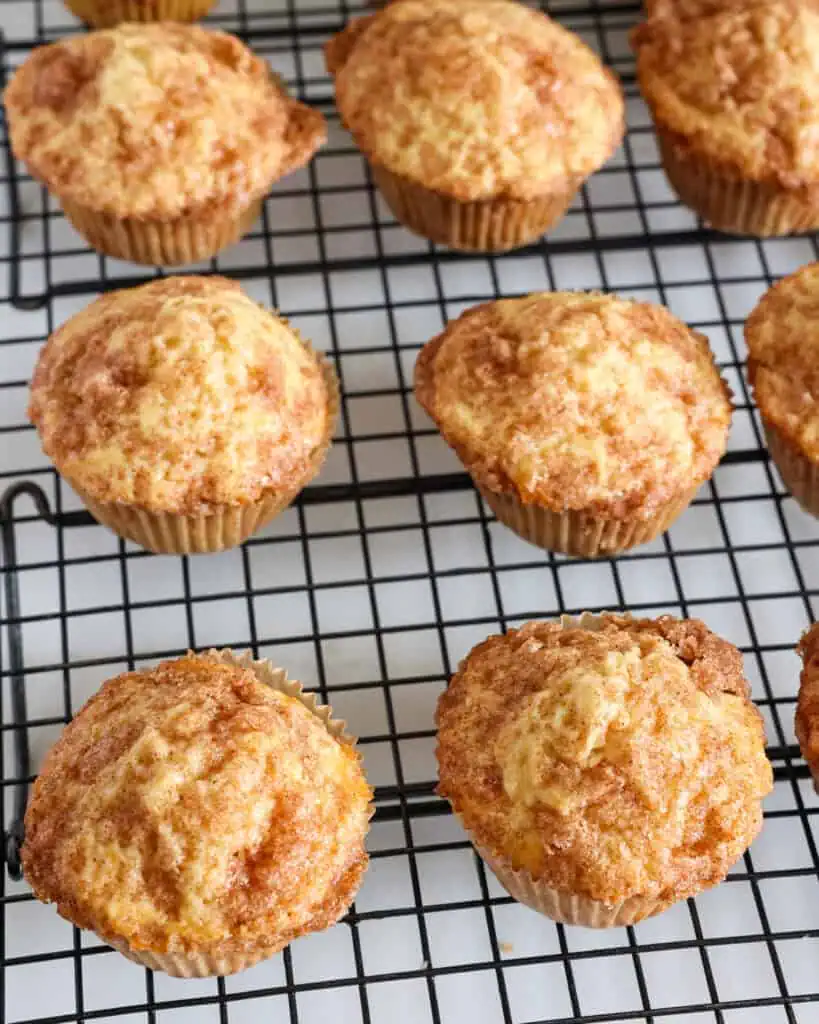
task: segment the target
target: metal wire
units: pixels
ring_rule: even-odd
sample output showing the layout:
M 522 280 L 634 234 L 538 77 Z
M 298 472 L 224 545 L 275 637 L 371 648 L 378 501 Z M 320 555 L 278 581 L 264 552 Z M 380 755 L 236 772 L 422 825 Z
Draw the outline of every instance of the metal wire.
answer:
M 351 14 L 346 2 L 309 8 L 284 0 L 275 9 L 242 0 L 209 20 L 237 33 L 281 71 L 296 95 L 319 106 L 331 121 L 331 142 L 310 167 L 276 188 L 250 238 L 201 270 L 227 273 L 285 313 L 334 358 L 343 386 L 341 427 L 327 473 L 272 527 L 243 546 L 224 579 L 202 583 L 201 561 L 157 559 L 109 536 L 81 509 L 38 452 L 23 412 L 32 352 L 61 320 L 102 291 L 138 283 L 152 274 L 92 254 L 12 159 L 4 131 L 7 250 L 0 255 L 9 332 L 0 342 L 0 520 L 4 604 L 0 621 L 0 788 L 7 872 L 1 900 L 2 1021 L 165 1020 L 173 1011 L 191 1020 L 344 1020 L 622 1022 L 629 1021 L 806 1022 L 819 1020 L 819 986 L 798 972 L 806 948 L 819 949 L 819 918 L 807 925 L 799 901 L 812 900 L 817 878 L 816 803 L 791 730 L 798 665 L 789 651 L 816 612 L 819 534 L 782 490 L 767 457 L 742 371 L 741 319 L 751 300 L 783 270 L 819 256 L 815 238 L 777 243 L 727 239 L 705 228 L 673 201 L 662 178 L 648 121 L 637 97 L 624 37 L 638 15 L 637 4 L 553 3 L 550 11 L 585 36 L 622 75 L 629 101 L 629 133 L 621 154 L 587 186 L 563 226 L 535 246 L 505 257 L 467 256 L 435 248 L 398 228 L 375 193 L 363 162 L 340 129 L 320 62 L 320 46 Z M 100 998 L 94 969 L 107 948 L 74 932 L 59 948 L 20 946 L 20 916 L 36 906 L 18 875 L 26 792 L 43 746 L 105 675 L 215 642 L 305 663 L 323 700 L 378 710 L 360 742 L 377 778 L 372 870 L 400 873 L 392 904 L 358 903 L 344 920 L 350 939 L 346 969 L 305 971 L 297 949 L 247 987 L 220 981 L 206 990 L 174 987 L 146 972 L 141 994 Z M 602 607 L 700 616 L 740 645 L 767 723 L 777 785 L 764 833 L 782 846 L 779 860 L 756 845 L 723 885 L 719 899 L 747 891 L 751 918 L 738 930 L 722 931 L 706 897 L 657 920 L 590 941 L 550 923 L 532 947 L 504 940 L 535 925 L 500 891 L 435 794 L 430 703 L 472 641 L 526 619 Z M 653 545 L 591 565 L 524 547 L 497 525 L 413 403 L 409 377 L 417 347 L 465 305 L 538 287 L 597 287 L 665 302 L 709 335 L 736 395 L 736 423 L 730 451 L 683 521 Z M 34 45 L 73 29 L 67 14 L 43 0 L 0 0 L 4 76 Z M 747 971 L 738 985 L 727 980 L 725 964 L 733 951 L 764 959 L 765 987 Z M 417 959 L 395 968 L 373 958 L 376 941 L 411 946 Z M 155 611 L 180 623 L 166 642 L 141 623 Z M 430 882 L 456 862 L 469 884 L 449 892 Z M 457 945 L 480 932 L 477 951 L 441 956 L 441 930 Z M 207 628 L 225 607 L 232 634 L 213 639 Z M 40 1002 L 51 971 L 62 977 L 60 996 Z M 276 623 L 286 604 L 301 610 L 298 620 Z M 445 931 L 455 919 L 470 922 L 462 934 Z M 620 985 L 632 994 L 619 1002 L 607 993 Z M 101 644 L 76 644 L 90 630 Z

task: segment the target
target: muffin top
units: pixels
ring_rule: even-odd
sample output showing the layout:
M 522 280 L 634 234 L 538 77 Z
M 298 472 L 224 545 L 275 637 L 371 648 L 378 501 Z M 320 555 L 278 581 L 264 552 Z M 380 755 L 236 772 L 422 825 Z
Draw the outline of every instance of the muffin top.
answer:
M 56 903 L 60 913 L 79 926 L 95 930 L 100 936 L 125 939 L 133 949 L 160 953 L 252 948 L 260 942 L 278 948 L 297 936 L 333 923 L 350 901 L 368 861 L 362 844 L 368 827 L 371 794 L 354 747 L 332 736 L 323 722 L 297 698 L 284 695 L 262 682 L 250 665 L 224 663 L 215 652 L 164 662 L 151 670 L 124 674 L 107 682 L 74 719 L 44 761 L 28 806 L 23 861 L 26 876 L 39 899 Z
M 464 201 L 501 197 L 527 199 L 584 179 L 607 160 L 623 136 L 623 100 L 615 78 L 579 38 L 539 12 L 511 0 L 395 0 L 377 13 L 353 21 L 325 48 L 328 68 L 335 78 L 336 99 L 341 119 L 371 162 L 425 186 Z
M 639 86 L 658 124 L 681 153 L 708 159 L 724 174 L 793 188 L 814 183 L 819 175 L 819 9 L 804 0 L 777 0 L 767 3 L 732 5 L 710 17 L 690 19 L 654 18 L 634 31 Z
M 314 473 L 332 432 L 335 402 L 331 373 L 283 319 L 256 305 L 234 282 L 216 276 L 167 278 L 99 298 L 52 334 L 40 354 L 32 383 L 29 415 L 39 432 L 43 448 L 67 480 L 93 499 L 185 514 L 206 513 L 217 506 L 249 504 L 270 491 L 298 490 Z
M 416 396 L 483 489 L 514 494 L 519 500 L 559 511 L 582 509 L 611 517 L 652 515 L 657 506 L 708 478 L 724 450 L 731 414 L 730 395 L 714 364 L 708 343 L 662 307 L 597 294 L 557 292 L 491 302 L 469 310 L 423 348 L 416 366 Z
M 674 17 L 683 19 L 687 18 L 702 17 L 730 8 L 749 5 L 754 2 L 766 3 L 770 0 L 644 0 L 644 7 L 649 17 Z
M 59 197 L 117 217 L 169 219 L 184 215 L 241 209 L 266 192 L 273 181 L 305 163 L 325 139 L 325 122 L 318 112 L 289 98 L 266 64 L 232 35 L 191 25 L 160 23 L 156 24 L 124 24 L 112 29 L 74 36 L 34 50 L 12 79 L 4 96 L 14 154 L 26 163 L 31 173 Z
M 766 292 L 745 323 L 745 335 L 748 351 L 748 368 L 756 402 L 763 416 L 776 427 L 808 458 L 819 460 L 819 323 L 819 263 L 812 263 L 782 279 Z
M 762 824 L 761 799 L 772 789 L 772 771 L 766 756 L 762 719 L 749 699 L 740 653 L 696 620 L 638 620 L 604 614 L 597 630 L 537 621 L 478 645 L 461 665 L 438 704 L 440 787 L 480 846 L 556 889 L 584 895 L 611 905 L 637 895 L 676 901 L 719 881 L 756 835 Z
M 819 763 L 819 621 L 803 635 L 797 649 L 803 660 L 803 669 L 800 675 L 800 684 L 795 719 L 795 730 L 802 754 L 806 761 L 815 766 Z

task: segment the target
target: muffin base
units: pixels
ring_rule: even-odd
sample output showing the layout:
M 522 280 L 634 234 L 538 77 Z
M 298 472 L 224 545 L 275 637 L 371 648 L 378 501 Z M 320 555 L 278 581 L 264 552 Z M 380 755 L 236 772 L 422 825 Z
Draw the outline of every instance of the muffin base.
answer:
M 647 897 L 636 896 L 611 906 L 583 895 L 556 890 L 533 878 L 527 872 L 514 870 L 506 859 L 495 856 L 474 843 L 476 850 L 504 888 L 515 900 L 559 923 L 599 929 L 629 926 L 661 912 L 669 907 L 672 903 Z
M 637 895 L 617 904 L 610 905 L 581 894 L 557 890 L 523 870 L 515 869 L 508 858 L 478 843 L 453 805 L 453 810 L 478 854 L 510 895 L 519 902 L 559 923 L 595 928 L 605 928 L 631 925 L 665 910 L 676 901 L 660 900 L 653 897 Z M 595 631 L 600 627 L 600 615 L 585 612 L 577 617 L 562 615 L 559 621 L 563 629 L 580 628 Z
M 322 443 L 313 454 L 309 472 L 297 486 L 284 491 L 267 493 L 258 501 L 239 506 L 225 506 L 208 514 L 192 515 L 152 511 L 128 504 L 98 501 L 72 481 L 68 481 L 94 518 L 124 539 L 129 540 L 156 554 L 200 554 L 217 552 L 236 547 L 289 506 L 301 491 L 319 472 L 331 444 L 339 407 L 338 381 L 330 364 L 323 356 L 317 356 L 328 388 L 328 404 L 327 433 Z
M 559 513 L 534 505 L 525 505 L 513 496 L 481 489 L 481 494 L 494 513 L 497 519 L 525 540 L 541 548 L 586 558 L 595 558 L 612 556 L 648 542 L 665 532 L 690 504 L 699 489 L 698 485 L 687 490 L 647 519 L 607 519 L 584 512 L 570 510 Z
M 819 466 L 806 457 L 777 427 L 763 419 L 763 424 L 769 453 L 787 489 L 804 511 L 819 518 Z
M 191 22 L 203 17 L 214 6 L 215 0 L 65 0 L 66 7 L 76 16 L 87 24 L 97 28 L 114 26 L 123 22 L 153 22 L 166 21 Z
M 373 177 L 387 203 L 399 222 L 412 231 L 432 241 L 458 250 L 471 251 L 508 251 L 534 242 L 562 218 L 577 191 L 575 187 L 527 201 L 498 198 L 484 201 L 462 202 L 414 183 L 380 166 L 372 165 Z
M 275 954 L 286 944 L 274 943 L 249 952 L 237 952 L 229 949 L 207 953 L 156 953 L 133 949 L 125 939 L 105 935 L 105 941 L 128 959 L 149 969 L 163 972 L 174 977 L 191 978 L 229 975 L 246 969 Z M 206 652 L 225 663 L 251 669 L 260 681 L 289 696 L 298 699 L 326 728 L 329 733 L 340 742 L 354 747 L 357 741 L 348 733 L 344 722 L 333 718 L 331 706 L 319 704 L 314 695 L 305 693 L 300 682 L 288 679 L 286 671 L 265 660 L 254 661 L 249 653 L 240 656 L 227 649 Z
M 725 233 L 765 237 L 778 236 L 819 229 L 819 203 L 810 201 L 801 193 L 771 184 L 727 177 L 699 162 L 680 156 L 677 148 L 668 136 L 658 127 L 658 141 L 664 169 L 671 184 L 681 201 L 692 209 L 710 226 Z
M 247 233 L 261 212 L 262 200 L 256 200 L 238 214 L 231 213 L 200 218 L 192 216 L 166 221 L 118 218 L 70 201 L 62 201 L 63 211 L 70 222 L 93 248 L 111 257 L 151 266 L 170 266 L 194 263 L 209 258 Z

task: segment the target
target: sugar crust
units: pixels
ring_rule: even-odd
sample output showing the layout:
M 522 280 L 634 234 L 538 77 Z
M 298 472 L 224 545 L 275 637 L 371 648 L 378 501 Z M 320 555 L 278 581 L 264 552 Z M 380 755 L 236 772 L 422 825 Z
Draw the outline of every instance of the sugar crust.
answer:
M 555 292 L 485 303 L 466 312 L 423 348 L 414 371 L 416 396 L 482 489 L 510 493 L 525 503 L 535 503 L 554 511 L 585 510 L 610 517 L 651 517 L 660 506 L 708 479 L 724 451 L 731 415 L 730 393 L 716 369 L 708 342 L 662 307 L 599 294 Z
M 127 673 L 107 682 L 68 726 L 44 762 L 28 806 L 23 860 L 26 876 L 39 900 L 55 903 L 63 917 L 108 939 L 125 940 L 132 949 L 160 953 L 250 953 L 262 947 L 270 954 L 298 936 L 333 924 L 351 901 L 368 862 L 363 843 L 371 811 L 370 794 L 355 747 L 338 739 L 296 698 L 276 692 L 247 667 L 226 664 L 209 655 L 189 655 L 142 672 Z
M 761 799 L 773 788 L 761 717 L 749 698 L 740 652 L 695 620 L 636 620 L 605 614 L 599 632 L 538 621 L 478 644 L 462 663 L 437 705 L 439 791 L 448 799 L 479 846 L 558 891 L 579 894 L 612 906 L 637 895 L 671 903 L 719 882 L 757 834 L 762 824 Z
M 389 171 L 432 190 L 463 201 L 497 198 L 532 199 L 551 192 L 571 190 L 606 161 L 620 142 L 624 129 L 624 106 L 619 84 L 597 57 L 580 39 L 543 14 L 511 0 L 395 0 L 377 13 L 354 20 L 326 46 L 326 61 L 334 80 L 339 114 L 366 156 Z

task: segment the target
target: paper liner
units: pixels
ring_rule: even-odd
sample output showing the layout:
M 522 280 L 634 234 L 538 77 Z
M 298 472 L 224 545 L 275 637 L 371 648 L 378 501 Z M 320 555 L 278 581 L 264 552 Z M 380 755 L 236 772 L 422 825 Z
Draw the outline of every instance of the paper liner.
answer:
M 259 198 L 239 213 L 211 214 L 206 218 L 191 216 L 165 221 L 118 218 L 70 201 L 62 200 L 62 208 L 69 221 L 93 248 L 111 257 L 152 266 L 169 266 L 194 263 L 210 258 L 223 248 L 237 241 L 249 230 L 260 214 L 262 202 Z
M 373 177 L 390 209 L 402 224 L 419 235 L 454 249 L 470 251 L 506 251 L 534 242 L 562 218 L 577 191 L 576 187 L 527 201 L 503 199 L 469 202 L 462 202 L 416 184 L 377 165 L 372 165 Z
M 176 977 L 188 978 L 229 975 L 244 970 L 277 953 L 283 947 L 279 942 L 250 951 L 237 952 L 231 949 L 207 953 L 154 953 L 133 949 L 126 940 L 104 935 L 106 942 L 128 959 L 152 970 L 157 970 Z M 299 700 L 325 727 L 332 736 L 345 745 L 356 746 L 356 740 L 348 733 L 344 722 L 333 718 L 331 706 L 319 704 L 313 694 L 305 693 L 300 682 L 288 679 L 286 670 L 274 666 L 267 660 L 254 661 L 250 652 L 239 655 L 228 649 L 218 650 L 212 649 L 205 652 L 227 664 L 251 669 L 259 680 L 276 690 Z
M 816 230 L 819 226 L 819 203 L 808 200 L 804 193 L 770 184 L 725 177 L 693 159 L 679 156 L 675 144 L 658 128 L 659 147 L 665 171 L 672 186 L 682 202 L 694 210 L 709 225 L 723 232 L 761 237 L 777 236 Z
M 522 503 L 516 497 L 481 489 L 482 496 L 500 521 L 524 539 L 544 549 L 589 558 L 612 556 L 641 544 L 647 543 L 666 531 L 691 502 L 699 489 L 699 484 L 687 490 L 661 508 L 649 519 L 607 519 L 584 512 L 571 510 L 557 513 L 536 505 Z
M 329 361 L 320 354 L 313 352 L 321 367 L 328 390 L 328 404 L 327 433 L 322 443 L 313 453 L 309 471 L 297 485 L 286 490 L 268 493 L 255 502 L 239 506 L 227 506 L 207 514 L 185 515 L 169 512 L 156 512 L 123 503 L 99 502 L 69 478 L 69 482 L 94 518 L 120 536 L 156 554 L 198 554 L 218 552 L 236 547 L 287 508 L 321 468 L 331 444 L 339 407 L 338 381 Z
M 763 418 L 763 424 L 769 453 L 787 489 L 804 511 L 819 518 L 819 466 L 806 457 L 777 427 Z
M 215 0 L 63 0 L 70 11 L 87 24 L 97 28 L 108 27 L 124 22 L 151 22 L 166 21 L 191 22 L 203 17 L 214 6 Z
M 634 896 L 618 904 L 609 905 L 581 894 L 558 890 L 535 878 L 526 871 L 513 868 L 508 858 L 478 843 L 456 810 L 452 808 L 469 837 L 477 853 L 492 871 L 509 894 L 517 901 L 560 923 L 596 928 L 620 927 L 630 925 L 665 910 L 676 901 L 659 900 L 654 897 Z M 559 618 L 562 628 L 580 628 L 595 631 L 600 627 L 601 615 L 584 612 L 578 617 L 564 615 Z

